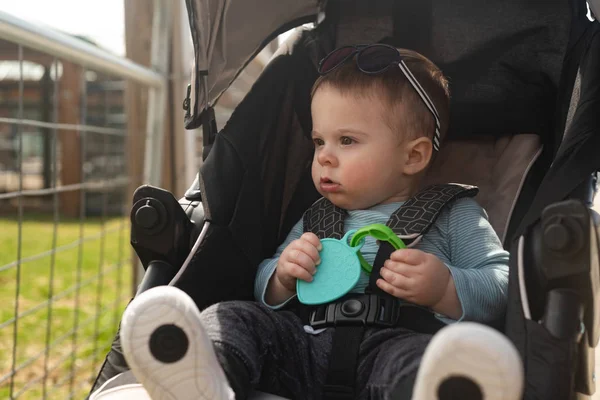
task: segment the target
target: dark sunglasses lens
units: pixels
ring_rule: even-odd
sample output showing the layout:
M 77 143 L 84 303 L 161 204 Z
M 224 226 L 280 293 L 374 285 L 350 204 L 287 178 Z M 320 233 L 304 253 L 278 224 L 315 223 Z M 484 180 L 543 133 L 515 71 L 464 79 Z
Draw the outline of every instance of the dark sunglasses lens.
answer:
M 356 50 L 354 47 L 342 47 L 332 52 L 323 59 L 320 64 L 319 71 L 317 71 L 321 74 L 326 74 L 338 66 L 345 61 L 346 61 L 349 56 L 353 54 Z
M 370 46 L 359 53 L 357 60 L 358 67 L 365 72 L 370 73 L 375 73 L 385 70 L 390 64 L 401 61 L 398 51 L 394 48 L 386 46 Z

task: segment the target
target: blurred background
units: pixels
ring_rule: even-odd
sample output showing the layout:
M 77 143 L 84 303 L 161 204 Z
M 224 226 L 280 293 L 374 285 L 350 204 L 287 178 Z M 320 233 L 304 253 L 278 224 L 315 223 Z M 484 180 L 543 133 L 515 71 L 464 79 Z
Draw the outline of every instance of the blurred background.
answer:
M 179 198 L 192 181 L 201 162 L 202 144 L 201 132 L 184 130 L 182 104 L 189 81 L 193 49 L 183 0 L 0 0 L 0 399 L 80 399 L 86 397 L 114 337 L 123 309 L 133 294 L 142 273 L 129 243 L 129 213 L 133 191 L 144 182 L 168 189 Z M 222 127 L 276 49 L 279 38 L 264 49 L 221 98 L 216 110 L 218 126 Z

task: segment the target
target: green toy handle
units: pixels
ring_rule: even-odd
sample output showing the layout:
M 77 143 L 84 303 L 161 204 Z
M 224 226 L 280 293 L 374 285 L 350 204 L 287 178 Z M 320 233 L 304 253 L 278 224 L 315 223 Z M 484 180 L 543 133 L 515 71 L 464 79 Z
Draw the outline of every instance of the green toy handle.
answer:
M 351 247 L 355 247 L 362 240 L 367 236 L 370 236 L 379 241 L 384 241 L 389 243 L 397 250 L 406 248 L 404 243 L 388 226 L 381 224 L 371 224 L 356 231 L 352 237 L 350 244 Z M 370 274 L 373 267 L 365 260 L 360 252 L 357 253 L 361 266 L 366 272 Z

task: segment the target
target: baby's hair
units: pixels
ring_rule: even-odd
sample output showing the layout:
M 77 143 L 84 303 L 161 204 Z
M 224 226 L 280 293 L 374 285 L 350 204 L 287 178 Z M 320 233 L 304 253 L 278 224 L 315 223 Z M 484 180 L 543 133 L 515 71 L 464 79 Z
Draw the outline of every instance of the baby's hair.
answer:
M 338 90 L 344 95 L 379 98 L 387 106 L 389 112 L 384 114 L 387 123 L 394 132 L 404 132 L 411 138 L 425 137 L 433 138 L 435 121 L 431 113 L 410 83 L 402 72 L 399 67 L 389 67 L 384 73 L 371 75 L 363 73 L 357 68 L 356 63 L 348 61 L 331 72 L 318 78 L 312 89 L 311 98 L 321 86 L 328 85 Z M 442 140 L 447 130 L 449 115 L 449 93 L 448 82 L 442 72 L 434 63 L 424 56 L 414 51 L 405 49 L 398 49 L 409 69 L 429 96 L 438 111 L 441 127 L 440 132 Z

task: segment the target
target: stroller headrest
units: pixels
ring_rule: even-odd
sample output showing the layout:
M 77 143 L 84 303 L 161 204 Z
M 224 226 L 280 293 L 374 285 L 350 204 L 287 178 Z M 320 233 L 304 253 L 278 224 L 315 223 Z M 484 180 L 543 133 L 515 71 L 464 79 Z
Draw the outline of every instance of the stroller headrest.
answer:
M 498 137 L 526 131 L 544 136 L 550 133 L 552 122 L 549 118 L 553 111 L 569 37 L 571 21 L 571 9 L 568 1 L 556 0 L 534 3 L 527 0 L 483 2 L 474 0 L 407 2 L 380 0 L 369 2 L 354 0 L 330 0 L 327 5 L 325 23 L 334 26 L 334 48 L 346 44 L 382 42 L 418 51 L 436 63 L 449 78 L 452 102 L 449 136 L 472 137 L 484 133 Z M 321 29 L 325 36 L 331 33 L 325 29 Z

